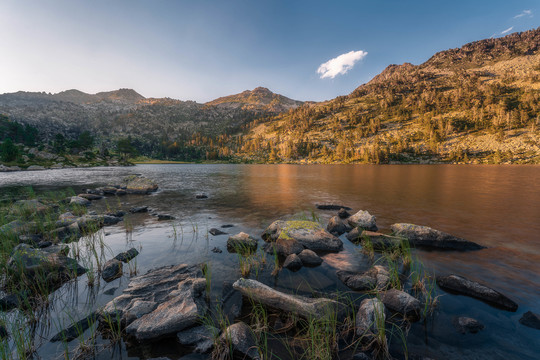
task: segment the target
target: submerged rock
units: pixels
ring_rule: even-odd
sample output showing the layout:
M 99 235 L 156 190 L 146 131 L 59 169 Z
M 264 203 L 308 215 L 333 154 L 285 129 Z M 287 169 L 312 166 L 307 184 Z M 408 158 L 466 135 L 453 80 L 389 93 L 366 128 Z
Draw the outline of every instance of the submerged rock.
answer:
M 195 352 L 204 353 L 208 352 L 213 347 L 214 343 L 214 339 L 218 336 L 220 331 L 216 328 L 212 326 L 202 325 L 178 332 L 177 336 L 179 343 L 183 345 L 195 347 Z
M 206 199 L 209 197 L 205 194 L 199 193 L 200 194 L 196 194 L 195 197 L 197 199 Z
M 421 308 L 421 302 L 409 294 L 403 291 L 395 289 L 391 289 L 386 291 L 381 294 L 381 299 L 384 304 L 388 309 L 401 314 L 412 320 L 417 320 L 420 318 Z
M 255 336 L 249 326 L 242 322 L 239 322 L 227 327 L 220 337 L 220 342 L 225 352 L 232 350 L 233 354 L 229 354 L 229 358 L 234 358 L 235 355 L 242 359 L 253 360 L 257 360 L 261 359 L 258 348 Z
M 520 319 L 519 322 L 525 326 L 540 330 L 540 315 L 534 313 L 530 311 L 526 311 Z
M 375 289 L 381 290 L 387 288 L 389 283 L 389 273 L 387 268 L 379 265 L 376 265 L 364 273 L 357 273 L 341 270 L 337 272 L 338 278 L 348 287 L 356 291 L 367 291 Z
M 115 256 L 115 259 L 123 262 L 126 263 L 128 262 L 137 256 L 140 253 L 134 248 L 132 248 L 127 251 L 120 253 L 119 254 Z
M 65 341 L 69 342 L 77 338 L 82 335 L 85 331 L 97 321 L 97 314 L 94 312 L 85 318 L 74 323 L 67 328 L 61 331 L 51 338 L 51 342 Z
M 148 206 L 136 206 L 138 207 L 133 207 L 129 209 L 130 213 L 139 213 L 148 212 Z
M 317 209 L 324 210 L 339 210 L 341 209 L 350 210 L 348 211 L 353 210 L 349 207 L 341 205 L 329 204 L 316 204 Z
M 292 271 L 296 271 L 300 269 L 303 265 L 302 261 L 299 257 L 299 256 L 295 254 L 292 254 L 288 256 L 287 257 L 283 263 L 283 267 L 288 269 Z
M 437 276 L 436 279 L 437 284 L 444 290 L 455 293 L 470 296 L 481 300 L 487 303 L 506 310 L 514 312 L 517 310 L 518 306 L 516 303 L 504 295 L 493 289 L 487 286 L 460 276 L 452 274 L 447 276 Z
M 205 298 L 206 281 L 199 266 L 190 266 L 184 264 L 175 266 L 167 266 L 152 270 L 143 275 L 132 278 L 128 286 L 122 294 L 107 304 L 102 310 L 101 321 L 106 323 L 105 318 L 118 316 L 121 321 L 126 327 L 126 333 L 135 337 L 138 341 L 157 339 L 161 337 L 179 332 L 196 324 L 205 313 L 207 309 Z
M 397 223 L 390 226 L 396 236 L 407 238 L 413 246 L 424 247 L 445 250 L 476 250 L 486 248 L 478 244 L 449 234 L 429 227 L 405 223 Z
M 317 255 L 314 251 L 307 249 L 303 249 L 298 255 L 304 266 L 313 267 L 320 265 L 323 261 L 323 259 Z
M 377 231 L 378 229 L 376 222 L 376 217 L 372 215 L 367 211 L 360 210 L 356 213 L 350 216 L 347 220 L 351 227 L 360 228 L 371 231 Z
M 291 295 L 280 292 L 270 287 L 255 280 L 241 278 L 233 284 L 234 289 L 238 290 L 245 296 L 253 300 L 261 303 L 272 308 L 294 314 L 307 319 L 315 317 L 320 318 L 332 311 L 338 310 L 339 305 L 336 301 L 324 298 L 308 298 L 300 296 Z
M 102 272 L 102 278 L 107 282 L 109 282 L 122 276 L 123 272 L 123 267 L 122 262 L 116 259 L 111 259 L 104 264 Z
M 275 242 L 280 239 L 288 240 L 292 239 L 304 247 L 313 251 L 332 252 L 337 252 L 343 250 L 343 244 L 341 240 L 335 236 L 329 233 L 324 229 L 318 223 L 310 221 L 283 221 L 279 220 L 272 223 L 265 231 L 262 236 L 265 241 L 270 242 Z
M 222 235 L 227 234 L 227 233 L 215 228 L 211 228 L 209 231 L 210 234 L 214 236 Z
M 386 311 L 383 303 L 378 298 L 372 298 L 368 299 L 364 299 L 361 304 L 356 315 L 356 335 L 366 337 L 367 342 L 371 341 L 379 332 L 379 327 L 385 327 Z
M 476 333 L 483 329 L 484 329 L 484 325 L 477 320 L 472 318 L 466 317 L 454 317 L 453 322 L 454 325 L 458 332 L 463 333 L 461 334 L 472 333 Z
M 227 250 L 232 253 L 238 253 L 242 254 L 249 253 L 254 253 L 257 248 L 257 240 L 246 233 L 240 232 L 241 233 L 229 237 L 227 241 Z

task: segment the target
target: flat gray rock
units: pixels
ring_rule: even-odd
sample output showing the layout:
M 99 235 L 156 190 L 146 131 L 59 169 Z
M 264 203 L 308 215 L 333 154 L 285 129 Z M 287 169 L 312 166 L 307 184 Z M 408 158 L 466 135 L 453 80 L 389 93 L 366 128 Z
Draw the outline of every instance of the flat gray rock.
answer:
M 401 237 L 408 239 L 411 244 L 418 247 L 423 247 L 444 250 L 476 250 L 486 248 L 478 244 L 449 234 L 426 226 L 404 223 L 397 223 L 390 226 L 395 235 Z
M 262 236 L 265 241 L 270 242 L 276 242 L 280 239 L 288 240 L 292 239 L 304 247 L 313 251 L 330 252 L 340 252 L 343 248 L 343 244 L 341 240 L 328 232 L 317 223 L 310 221 L 285 221 L 279 220 L 272 223 L 265 231 Z

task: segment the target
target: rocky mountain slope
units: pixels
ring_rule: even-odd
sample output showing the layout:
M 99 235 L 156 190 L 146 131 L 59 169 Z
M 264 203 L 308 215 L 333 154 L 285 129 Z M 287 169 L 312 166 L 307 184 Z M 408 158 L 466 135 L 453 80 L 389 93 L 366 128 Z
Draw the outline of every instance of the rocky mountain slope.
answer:
M 539 133 L 540 117 L 540 29 L 513 34 L 500 38 L 477 41 L 456 49 L 439 52 L 422 64 L 391 65 L 369 82 L 360 86 L 347 96 L 341 96 L 328 102 L 304 105 L 290 112 L 281 114 L 265 122 L 254 121 L 248 135 L 244 137 L 245 146 L 239 155 L 257 161 L 316 162 L 513 162 L 540 163 Z
M 293 109 L 303 104 L 301 101 L 292 100 L 282 95 L 276 94 L 272 92 L 268 89 L 263 87 L 258 87 L 253 90 L 247 90 L 241 93 L 233 95 L 222 97 L 206 103 L 206 105 L 212 106 L 216 106 L 220 108 L 241 108 L 247 110 L 255 110 L 279 113 Z

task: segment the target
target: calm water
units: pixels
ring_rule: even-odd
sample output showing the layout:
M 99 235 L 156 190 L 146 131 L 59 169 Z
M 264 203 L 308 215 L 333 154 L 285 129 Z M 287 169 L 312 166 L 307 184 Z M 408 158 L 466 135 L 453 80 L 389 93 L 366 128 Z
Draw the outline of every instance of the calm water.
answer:
M 91 206 L 99 210 L 107 206 L 125 208 L 139 204 L 148 205 L 159 212 L 174 215 L 178 220 L 160 223 L 147 214 L 132 215 L 127 222 L 134 226 L 133 233 L 126 233 L 124 224 L 105 228 L 108 257 L 133 246 L 141 250 L 136 262 L 139 273 L 166 264 L 209 262 L 213 277 L 212 294 L 219 297 L 222 282 L 239 278 L 237 255 L 226 253 L 226 235 L 215 237 L 207 234 L 208 229 L 226 224 L 234 224 L 229 233 L 244 231 L 257 236 L 274 220 L 317 216 L 325 223 L 334 213 L 315 209 L 316 203 L 333 203 L 366 210 L 377 216 L 378 227 L 385 232 L 394 222 L 407 222 L 430 226 L 476 242 L 489 248 L 473 252 L 415 251 L 423 263 L 437 274 L 456 273 L 492 286 L 515 300 L 520 306 L 516 314 L 497 310 L 483 303 L 466 297 L 442 294 L 440 309 L 427 327 L 415 323 L 409 334 L 409 352 L 438 358 L 507 359 L 535 359 L 540 352 L 540 331 L 524 327 L 517 321 L 526 310 L 540 313 L 540 166 L 456 166 L 448 165 L 412 166 L 319 165 L 309 166 L 281 165 L 141 165 L 131 168 L 71 169 L 0 174 L 0 186 L 3 195 L 31 185 L 37 192 L 70 187 L 78 190 L 110 183 L 128 174 L 142 174 L 159 182 L 160 190 L 151 196 L 129 196 L 98 201 Z M 55 294 L 47 325 L 43 325 L 36 345 L 44 359 L 63 352 L 63 346 L 47 342 L 69 315 L 77 318 L 113 299 L 130 280 L 126 273 L 123 278 L 88 289 L 85 276 L 80 277 L 76 286 L 66 286 Z M 330 291 L 343 288 L 335 276 L 335 268 L 366 269 L 369 265 L 356 246 L 344 239 L 345 250 L 338 254 L 325 255 L 323 266 L 292 273 L 284 269 L 276 280 L 263 270 L 258 276 L 260 280 L 283 290 L 308 293 L 311 289 Z M 178 358 L 183 350 L 172 344 L 146 347 L 127 347 L 123 344 L 119 349 L 103 351 L 97 358 L 143 358 L 160 355 Z M 480 334 L 458 335 L 450 322 L 454 315 L 475 317 L 487 326 Z M 207 200 L 195 200 L 194 195 L 201 192 L 209 195 Z M 216 246 L 224 250 L 221 255 L 209 251 Z M 102 293 L 113 288 L 118 288 L 113 296 Z

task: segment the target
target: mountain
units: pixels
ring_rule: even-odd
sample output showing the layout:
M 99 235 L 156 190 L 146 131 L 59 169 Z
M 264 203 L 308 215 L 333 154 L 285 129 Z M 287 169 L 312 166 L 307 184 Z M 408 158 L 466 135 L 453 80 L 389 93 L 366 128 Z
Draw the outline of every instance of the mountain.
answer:
M 282 95 L 276 94 L 272 92 L 268 89 L 263 87 L 258 87 L 250 91 L 249 89 L 238 94 L 222 97 L 206 103 L 206 105 L 213 106 L 217 106 L 221 108 L 241 108 L 247 110 L 254 110 L 278 113 L 293 109 L 303 104 L 303 102 L 290 99 Z
M 510 35 L 504 37 L 473 42 L 458 48 L 439 52 L 422 64 L 391 65 L 369 82 L 360 86 L 350 94 L 323 103 L 305 104 L 292 111 L 280 114 L 264 122 L 257 121 L 251 124 L 249 133 L 243 137 L 244 142 L 252 145 L 237 155 L 252 161 L 305 162 L 507 162 L 540 163 L 540 155 L 538 127 L 540 123 L 540 28 Z

